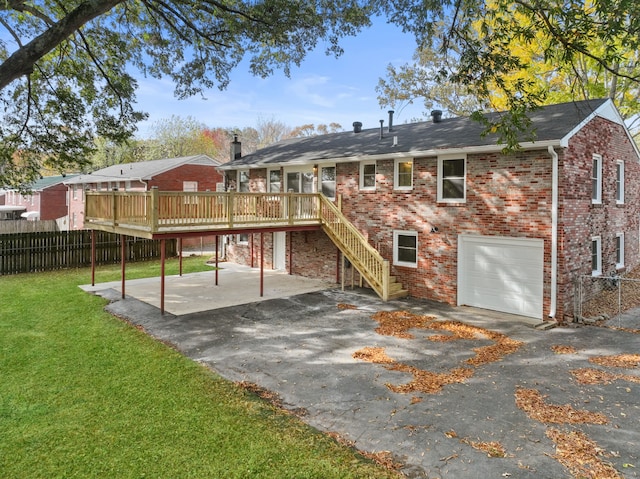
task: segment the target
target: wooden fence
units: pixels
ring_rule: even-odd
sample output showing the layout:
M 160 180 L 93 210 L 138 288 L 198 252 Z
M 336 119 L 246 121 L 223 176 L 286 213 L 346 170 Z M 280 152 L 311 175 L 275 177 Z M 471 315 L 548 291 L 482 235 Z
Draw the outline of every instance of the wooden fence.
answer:
M 0 222 L 0 235 L 4 234 L 21 233 L 29 233 L 39 231 L 59 231 L 58 225 L 56 220 L 40 220 L 36 221 L 18 220 L 5 220 Z
M 0 234 L 0 275 L 4 275 L 62 269 L 89 266 L 91 262 L 91 231 L 85 230 L 58 232 L 39 232 L 16 234 Z M 121 250 L 120 235 L 107 232 L 96 231 L 96 264 L 119 263 Z M 127 261 L 139 261 L 160 257 L 160 241 L 125 236 Z M 166 245 L 166 254 L 168 258 L 177 255 L 177 249 L 176 240 L 167 240 Z

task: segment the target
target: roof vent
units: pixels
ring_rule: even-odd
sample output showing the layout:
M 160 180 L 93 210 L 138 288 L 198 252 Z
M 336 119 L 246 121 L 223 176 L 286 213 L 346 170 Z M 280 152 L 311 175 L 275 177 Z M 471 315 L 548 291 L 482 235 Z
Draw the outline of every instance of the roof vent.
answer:
M 440 110 L 433 110 L 431 113 L 432 119 L 434 123 L 437 123 L 441 122 L 442 118 L 442 111 Z
M 357 121 L 353 123 L 353 132 L 356 133 L 360 133 L 362 130 L 362 123 Z
M 389 116 L 389 120 L 388 131 L 391 132 L 393 127 L 393 118 L 394 112 L 393 110 L 389 110 L 388 113 Z

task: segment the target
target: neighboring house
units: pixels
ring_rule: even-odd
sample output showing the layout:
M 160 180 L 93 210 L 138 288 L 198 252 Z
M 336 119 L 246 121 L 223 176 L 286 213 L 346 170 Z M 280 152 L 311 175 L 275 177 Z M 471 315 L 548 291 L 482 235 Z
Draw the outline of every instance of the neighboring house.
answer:
M 23 194 L 16 190 L 7 190 L 5 197 L 6 207 L 13 207 L 21 210 L 17 216 L 31 220 L 63 220 L 66 216 L 68 211 L 67 198 L 67 188 L 64 183 L 74 178 L 74 175 L 59 175 L 57 176 L 49 176 L 41 178 L 29 186 L 30 194 Z
M 321 192 L 334 199 L 346 216 L 391 264 L 391 270 L 412 296 L 460 305 L 468 305 L 544 319 L 555 318 L 561 321 L 574 311 L 575 280 L 581 275 L 619 275 L 639 265 L 640 153 L 611 100 L 594 100 L 547 106 L 531 114 L 535 142 L 523 137 L 519 150 L 505 154 L 494 135 L 482 136 L 482 125 L 467 118 L 442 119 L 436 114 L 432 122 L 392 125 L 392 111 L 388 128 L 363 129 L 357 121 L 353 131 L 282 141 L 243 157 L 237 156 L 223 166 L 229 190 L 256 192 Z M 294 274 L 335 279 L 339 251 L 322 231 L 266 235 L 265 258 L 275 268 L 286 268 Z M 249 261 L 258 254 L 250 234 L 238 235 L 228 254 L 233 261 Z
M 220 188 L 223 180 L 222 174 L 217 170 L 219 162 L 205 155 L 196 155 L 192 156 L 122 164 L 115 165 L 75 177 L 65 183 L 69 190 L 69 214 L 71 229 L 84 229 L 84 191 L 110 191 L 114 190 L 129 191 L 147 191 L 156 186 L 161 191 L 215 191 Z

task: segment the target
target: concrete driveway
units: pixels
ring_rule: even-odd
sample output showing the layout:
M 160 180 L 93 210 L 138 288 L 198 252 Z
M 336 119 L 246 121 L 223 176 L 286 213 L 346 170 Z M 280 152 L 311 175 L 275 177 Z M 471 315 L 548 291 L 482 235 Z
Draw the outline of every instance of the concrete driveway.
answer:
M 251 383 L 277 394 L 285 408 L 294 410 L 304 421 L 322 431 L 334 433 L 360 450 L 392 458 L 408 478 L 505 478 L 638 477 L 640 470 L 640 377 L 637 363 L 640 336 L 634 332 L 591 326 L 561 327 L 545 331 L 534 329 L 526 318 L 467 308 L 456 308 L 410 299 L 384 303 L 366 290 L 341 290 L 317 283 L 317 290 L 288 295 L 286 287 L 278 297 L 231 305 L 206 301 L 208 309 L 181 314 L 161 314 L 152 301 L 135 299 L 133 281 L 126 285 L 130 296 L 123 300 L 112 285 L 98 286 L 92 290 L 112 300 L 107 310 L 131 321 L 159 339 L 172 343 L 187 356 L 206 365 L 232 381 Z M 377 312 L 398 322 L 431 315 L 425 326 L 405 330 L 411 338 L 376 333 L 380 322 L 372 318 Z M 465 379 L 443 385 L 438 392 L 426 392 L 411 386 L 458 377 L 465 370 Z M 513 347 L 509 354 L 498 353 L 490 362 L 475 361 L 497 343 Z M 366 355 L 372 351 L 384 354 L 391 362 L 374 362 Z M 612 362 L 618 354 L 627 354 L 628 363 Z M 293 289 L 300 278 L 287 276 Z M 202 293 L 193 288 L 187 293 L 196 297 Z M 212 273 L 199 273 L 209 275 L 206 288 L 211 288 Z M 593 384 L 580 384 L 586 376 Z M 220 298 L 231 293 L 218 290 Z

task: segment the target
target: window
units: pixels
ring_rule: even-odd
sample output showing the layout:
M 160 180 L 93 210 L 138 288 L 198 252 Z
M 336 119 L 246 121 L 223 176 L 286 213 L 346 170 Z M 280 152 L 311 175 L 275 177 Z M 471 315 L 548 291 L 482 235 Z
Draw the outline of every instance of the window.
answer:
M 281 169 L 275 170 L 269 170 L 269 178 L 268 191 L 273 193 L 277 193 L 281 192 L 281 183 L 282 179 L 281 174 Z
M 413 267 L 417 267 L 417 253 L 418 249 L 417 242 L 417 232 L 409 231 L 394 231 L 393 235 L 393 265 Z
M 624 233 L 618 233 L 616 236 L 616 240 L 615 244 L 616 248 L 616 268 L 619 269 L 624 268 L 624 261 L 625 263 L 624 254 Z
M 244 170 L 242 171 L 238 171 L 238 186 L 237 191 L 240 192 L 248 192 L 250 191 L 249 186 L 249 172 L 248 170 Z
M 394 175 L 394 189 L 399 190 L 409 190 L 413 188 L 413 160 L 399 159 L 395 160 Z
M 186 192 L 197 192 L 198 190 L 198 182 L 192 181 L 183 181 L 183 191 Z
M 237 235 L 237 243 L 240 244 L 248 244 L 249 238 L 249 234 L 247 233 L 241 233 Z
M 464 202 L 466 198 L 466 157 L 458 157 L 454 158 L 438 158 L 438 167 L 437 200 L 443 202 Z
M 624 204 L 624 162 L 619 159 L 616 163 L 616 204 Z
M 73 184 L 72 187 L 73 196 L 73 200 L 77 200 L 78 198 L 78 186 L 77 184 Z
M 334 199 L 336 195 L 336 170 L 335 166 L 322 166 L 320 169 L 321 191 L 324 196 L 331 199 Z
M 592 276 L 598 276 L 602 274 L 601 249 L 601 237 L 593 237 L 591 241 L 591 252 Z
M 601 204 L 602 188 L 602 156 L 597 154 L 593 154 L 592 179 L 592 204 Z
M 375 190 L 376 186 L 376 162 L 360 162 L 360 184 L 359 186 L 361 190 Z
M 198 192 L 198 182 L 194 181 L 183 181 L 183 192 Z M 198 202 L 197 197 L 190 195 L 185 195 L 184 200 L 184 204 L 197 204 Z

